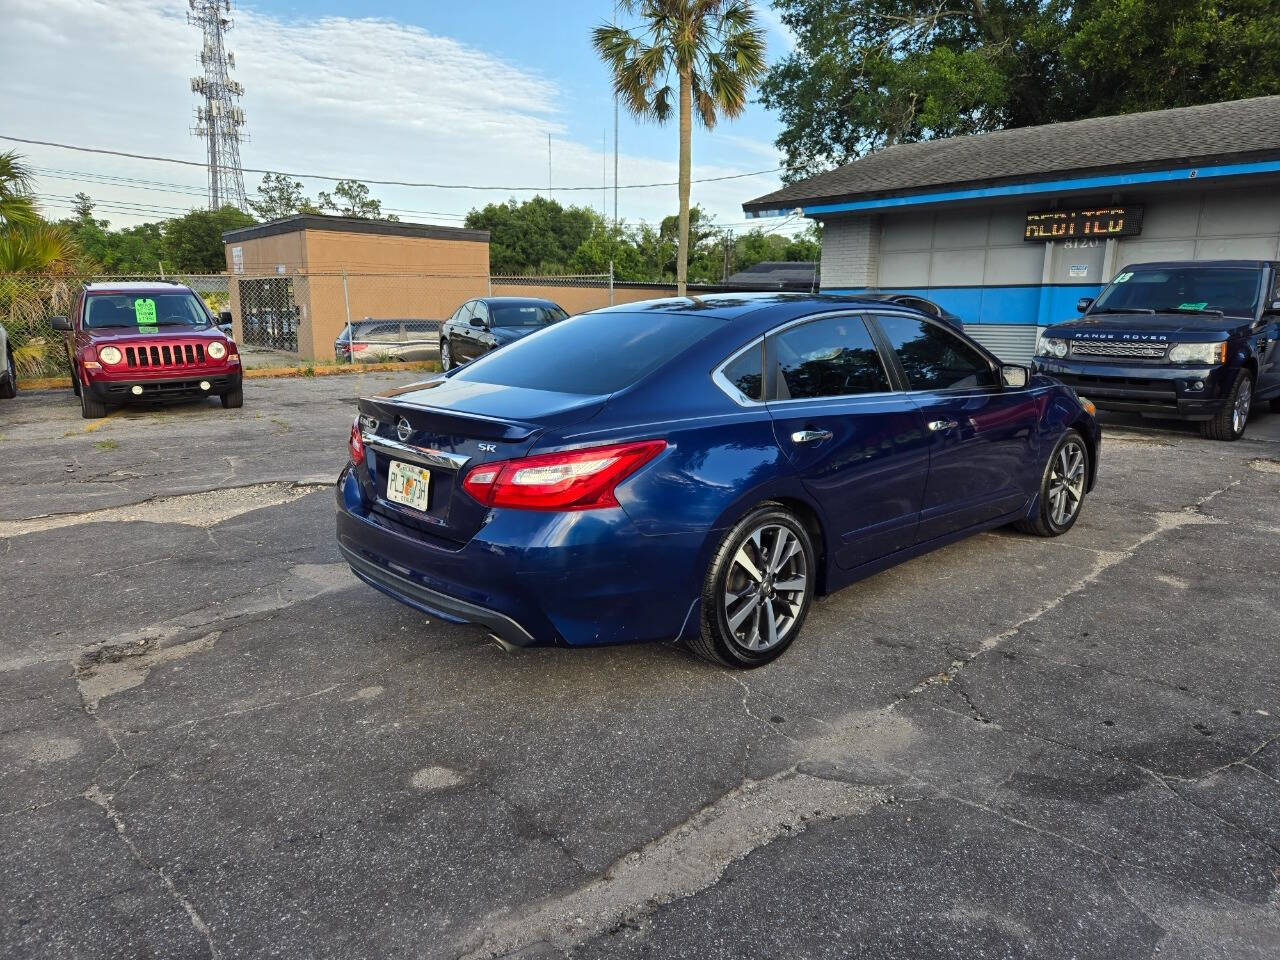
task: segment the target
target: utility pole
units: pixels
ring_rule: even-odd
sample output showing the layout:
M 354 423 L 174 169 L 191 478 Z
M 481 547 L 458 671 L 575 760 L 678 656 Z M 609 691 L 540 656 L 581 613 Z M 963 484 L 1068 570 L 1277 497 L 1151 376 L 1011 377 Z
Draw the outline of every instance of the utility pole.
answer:
M 189 0 L 188 24 L 201 27 L 203 38 L 200 59 L 204 73 L 191 79 L 191 90 L 204 100 L 195 110 L 194 135 L 207 140 L 208 170 L 208 201 L 210 210 L 229 205 L 248 210 L 238 145 L 250 138 L 241 130 L 245 122 L 244 112 L 236 103 L 243 94 L 243 86 L 230 78 L 230 69 L 235 66 L 234 54 L 225 49 L 224 34 L 234 25 L 230 17 L 230 0 Z
M 615 87 L 614 96 L 614 202 L 613 216 L 615 233 L 619 231 L 618 197 L 619 147 L 619 97 Z M 614 26 L 618 23 L 618 2 L 614 3 Z
M 726 282 L 730 272 L 730 259 L 733 242 L 733 230 L 727 230 L 724 236 L 724 262 L 722 278 L 722 282 Z

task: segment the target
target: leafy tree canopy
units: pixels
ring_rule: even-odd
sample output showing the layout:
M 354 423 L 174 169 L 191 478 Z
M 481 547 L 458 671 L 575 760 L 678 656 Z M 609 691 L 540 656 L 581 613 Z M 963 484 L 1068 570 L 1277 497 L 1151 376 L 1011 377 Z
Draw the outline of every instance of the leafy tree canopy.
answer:
M 797 39 L 795 51 L 771 68 L 761 88 L 763 104 L 778 111 L 784 127 L 777 144 L 785 153 L 788 179 L 797 179 L 856 158 L 873 149 L 897 143 L 1105 115 L 1200 104 L 1280 92 L 1280 6 L 1272 0 L 775 0 L 774 5 Z
M 223 232 L 250 226 L 256 222 L 253 217 L 232 206 L 225 206 L 217 210 L 194 210 L 183 216 L 164 221 L 162 228 L 163 247 L 165 252 L 165 264 L 170 270 L 197 273 L 216 273 L 226 271 L 226 258 L 222 236 Z

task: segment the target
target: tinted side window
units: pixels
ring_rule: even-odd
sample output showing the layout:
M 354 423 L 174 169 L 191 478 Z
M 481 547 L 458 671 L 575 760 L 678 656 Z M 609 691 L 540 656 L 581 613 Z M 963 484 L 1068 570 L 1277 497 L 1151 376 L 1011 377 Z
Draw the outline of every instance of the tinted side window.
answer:
M 883 315 L 878 318 L 906 373 L 911 390 L 939 390 L 997 386 L 996 374 L 984 356 L 957 336 L 932 323 L 903 316 Z
M 761 345 L 756 345 L 742 354 L 723 368 L 723 376 L 744 395 L 750 399 L 759 401 L 763 398 L 762 357 Z
M 483 301 L 475 301 L 473 315 L 478 318 L 487 325 L 489 320 L 489 309 L 487 304 Z
M 838 316 L 815 321 L 791 328 L 776 336 L 775 346 L 778 368 L 778 390 L 780 399 L 839 396 L 890 391 L 891 386 L 875 345 L 862 319 L 857 316 Z

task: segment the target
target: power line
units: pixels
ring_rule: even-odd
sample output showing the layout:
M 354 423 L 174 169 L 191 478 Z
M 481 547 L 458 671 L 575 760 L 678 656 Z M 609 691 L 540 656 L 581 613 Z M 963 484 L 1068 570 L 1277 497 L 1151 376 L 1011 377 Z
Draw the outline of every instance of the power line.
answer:
M 368 185 L 460 190 L 527 192 L 538 193 L 544 189 L 540 186 L 519 186 L 456 184 L 374 179 L 360 177 L 291 172 L 260 168 L 242 167 L 244 173 L 274 173 L 293 178 L 317 180 L 336 181 L 353 179 Z M 88 153 L 206 168 L 208 163 L 154 155 L 147 155 L 101 148 L 81 146 L 0 134 L 0 140 L 50 147 Z M 694 179 L 690 183 L 711 183 L 750 178 L 780 172 L 782 167 L 751 172 Z M 647 189 L 677 186 L 677 181 L 616 185 L 618 190 Z M 595 191 L 596 186 L 564 186 L 556 189 L 563 191 Z

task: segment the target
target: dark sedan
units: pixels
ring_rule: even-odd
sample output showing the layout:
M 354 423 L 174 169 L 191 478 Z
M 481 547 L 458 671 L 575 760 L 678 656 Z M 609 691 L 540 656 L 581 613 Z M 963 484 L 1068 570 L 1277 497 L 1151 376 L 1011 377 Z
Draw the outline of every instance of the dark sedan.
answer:
M 361 401 L 350 439 L 350 461 L 337 482 L 339 547 L 357 576 L 403 603 L 450 620 L 477 623 L 510 644 L 586 645 L 681 639 L 711 661 L 737 667 L 755 667 L 776 658 L 799 634 L 814 597 L 963 537 L 1007 523 L 1047 538 L 1070 531 L 1093 484 L 1101 435 L 1090 404 L 1056 381 L 998 361 L 978 344 L 920 312 L 866 299 L 746 294 L 634 303 L 573 317 L 447 374 Z
M 440 358 L 442 367 L 445 371 L 567 318 L 567 312 L 553 301 L 534 298 L 504 297 L 488 297 L 467 301 L 442 326 L 440 336 Z

